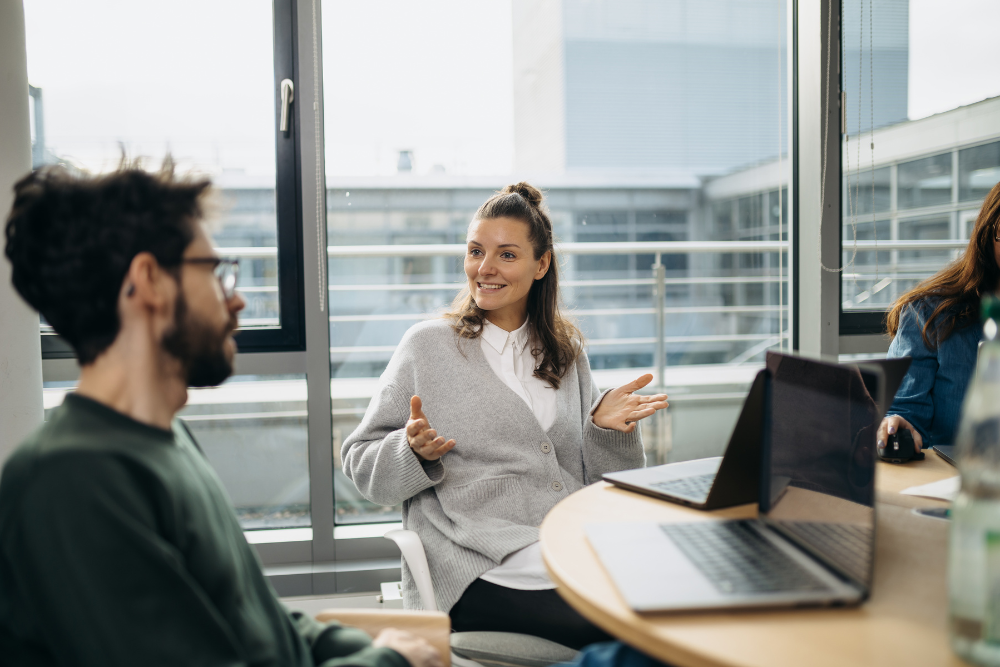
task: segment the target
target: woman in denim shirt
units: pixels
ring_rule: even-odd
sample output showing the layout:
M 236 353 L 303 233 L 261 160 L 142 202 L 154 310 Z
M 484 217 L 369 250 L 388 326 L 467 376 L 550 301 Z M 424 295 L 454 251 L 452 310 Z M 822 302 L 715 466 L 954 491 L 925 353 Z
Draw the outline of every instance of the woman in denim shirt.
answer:
M 887 331 L 893 339 L 888 352 L 888 358 L 912 356 L 912 363 L 878 432 L 878 449 L 884 448 L 887 436 L 902 428 L 911 430 L 916 447 L 951 444 L 957 430 L 963 399 L 975 368 L 981 333 L 979 322 L 979 305 L 982 295 L 996 291 L 1000 280 L 1000 183 L 986 197 L 975 224 L 969 244 L 963 256 L 898 299 L 887 317 Z

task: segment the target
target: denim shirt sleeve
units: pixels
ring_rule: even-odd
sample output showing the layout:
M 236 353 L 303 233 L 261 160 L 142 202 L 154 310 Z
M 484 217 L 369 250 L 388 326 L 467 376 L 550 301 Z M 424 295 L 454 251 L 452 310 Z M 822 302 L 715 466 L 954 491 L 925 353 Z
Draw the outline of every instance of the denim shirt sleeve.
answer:
M 938 350 L 928 349 L 923 340 L 922 333 L 925 317 L 911 304 L 903 310 L 896 335 L 891 344 L 887 356 L 891 358 L 910 356 L 912 361 L 887 414 L 901 416 L 917 429 L 925 443 L 929 443 L 931 429 L 934 419 L 933 389 L 939 366 Z

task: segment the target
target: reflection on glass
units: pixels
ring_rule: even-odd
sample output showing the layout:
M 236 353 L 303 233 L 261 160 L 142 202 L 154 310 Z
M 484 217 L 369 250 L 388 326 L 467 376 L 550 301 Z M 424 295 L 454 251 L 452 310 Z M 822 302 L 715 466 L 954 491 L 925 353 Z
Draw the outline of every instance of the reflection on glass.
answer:
M 187 404 L 178 415 L 188 427 L 219 476 L 233 503 L 242 527 L 248 530 L 310 526 L 307 426 L 307 389 L 304 375 L 237 376 L 232 377 L 219 387 L 189 389 Z M 51 410 L 61 405 L 65 395 L 75 389 L 75 382 L 45 382 L 43 390 L 43 402 L 47 419 Z
M 874 213 L 881 213 L 891 210 L 891 169 L 886 167 L 874 170 L 874 177 L 872 170 L 868 169 L 859 173 L 845 174 L 846 191 L 843 197 L 843 201 L 845 208 L 845 219 L 850 218 L 853 210 L 853 215 L 861 215 Z
M 845 266 L 850 263 L 852 256 L 855 267 L 858 271 L 867 270 L 874 272 L 876 263 L 876 251 L 858 250 L 856 254 L 853 247 L 854 241 L 887 240 L 891 238 L 891 227 L 889 219 L 875 221 L 859 222 L 854 225 L 845 225 L 843 229 L 843 252 Z M 880 250 L 877 254 L 878 265 L 884 268 L 888 266 L 890 261 L 890 252 Z
M 991 29 L 1000 18 L 1000 5 L 972 0 L 953 0 L 948 3 L 906 0 L 846 0 L 843 5 L 841 44 L 841 84 L 846 96 L 846 136 L 843 142 L 841 202 L 845 263 L 850 257 L 851 224 L 858 224 L 860 238 L 867 238 L 876 219 L 879 240 L 965 241 L 982 198 L 1000 179 L 1000 90 L 992 59 L 982 49 L 996 49 Z M 843 309 L 886 308 L 893 300 L 952 261 L 959 250 L 879 251 L 877 269 L 869 252 L 851 268 L 846 265 L 842 278 Z M 948 26 L 962 25 L 960 31 L 944 30 Z M 933 207 L 932 218 L 920 210 Z M 889 224 L 883 235 L 883 220 Z
M 899 220 L 899 238 L 903 240 L 945 240 L 952 237 L 951 231 L 950 216 L 930 216 L 921 218 L 903 219 Z M 933 271 L 935 267 L 943 265 L 952 256 L 952 252 L 945 250 L 923 250 L 919 251 L 899 251 L 899 261 L 914 264 L 929 264 L 928 270 Z
M 258 248 L 252 256 L 242 256 L 239 288 L 248 305 L 239 315 L 241 328 L 279 325 L 276 240 L 275 185 L 274 74 L 272 4 L 263 0 L 222 0 L 210 3 L 182 0 L 166 3 L 121 3 L 108 0 L 80 3 L 67 0 L 28 0 L 24 3 L 34 167 L 55 163 L 99 173 L 115 169 L 124 154 L 131 158 L 145 158 L 147 167 L 156 168 L 168 152 L 180 171 L 209 175 L 220 191 L 219 218 L 211 231 L 216 245 L 227 256 L 226 248 Z M 209 76 L 205 73 L 225 72 L 225 76 Z
M 980 202 L 986 195 L 1000 180 L 1000 141 L 959 151 L 959 200 Z
M 875 401 L 880 377 L 854 367 L 819 363 L 799 358 L 774 356 L 767 360 L 772 379 L 770 454 L 766 474 L 770 490 L 769 501 L 761 504 L 762 517 L 771 525 L 818 557 L 858 582 L 869 584 L 874 553 L 875 439 L 881 415 Z
M 843 264 L 846 268 L 842 287 L 843 309 L 855 308 L 868 309 L 888 307 L 899 294 L 897 281 L 890 275 L 892 253 L 885 251 L 878 252 L 861 250 L 855 253 L 853 245 L 855 238 L 855 230 L 849 225 L 845 225 L 843 231 Z M 886 240 L 891 238 L 889 220 L 880 220 L 876 222 L 860 222 L 856 224 L 856 237 L 858 241 L 877 240 Z
M 898 168 L 898 209 L 918 208 L 950 203 L 952 186 L 951 171 L 951 153 L 934 156 L 900 164 Z

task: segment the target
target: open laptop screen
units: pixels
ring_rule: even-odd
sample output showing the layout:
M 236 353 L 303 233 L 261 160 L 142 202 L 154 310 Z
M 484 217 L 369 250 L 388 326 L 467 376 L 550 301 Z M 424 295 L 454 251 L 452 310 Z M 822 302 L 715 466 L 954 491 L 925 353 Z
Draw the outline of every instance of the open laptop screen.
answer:
M 771 374 L 770 437 L 765 437 L 759 510 L 763 520 L 816 557 L 856 583 L 866 587 L 870 585 L 874 550 L 875 452 L 876 434 L 881 415 L 875 398 L 882 378 L 878 369 L 830 364 L 808 359 L 771 353 L 766 361 Z

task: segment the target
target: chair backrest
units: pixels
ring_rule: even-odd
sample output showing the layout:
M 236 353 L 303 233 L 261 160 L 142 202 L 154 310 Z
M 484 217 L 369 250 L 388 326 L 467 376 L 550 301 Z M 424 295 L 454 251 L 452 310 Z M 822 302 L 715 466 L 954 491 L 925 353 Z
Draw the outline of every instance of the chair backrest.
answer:
M 395 542 L 401 551 L 402 557 L 405 562 L 416 585 L 423 609 L 429 611 L 437 611 L 437 605 L 425 552 L 420 539 L 416 532 L 409 530 L 393 530 L 385 533 L 384 537 Z

